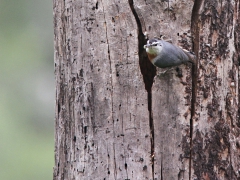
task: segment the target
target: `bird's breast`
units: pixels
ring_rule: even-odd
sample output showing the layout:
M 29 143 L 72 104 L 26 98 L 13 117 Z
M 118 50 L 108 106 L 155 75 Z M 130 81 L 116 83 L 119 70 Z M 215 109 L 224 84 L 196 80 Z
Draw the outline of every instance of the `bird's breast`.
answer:
M 158 56 L 156 54 L 152 54 L 148 53 L 147 52 L 148 58 L 153 65 L 153 59 Z

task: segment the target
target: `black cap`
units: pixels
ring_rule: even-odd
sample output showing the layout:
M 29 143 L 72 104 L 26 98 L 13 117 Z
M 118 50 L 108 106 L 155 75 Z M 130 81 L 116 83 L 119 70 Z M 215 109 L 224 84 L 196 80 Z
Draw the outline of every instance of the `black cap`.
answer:
M 154 42 L 158 42 L 158 39 L 151 39 L 150 41 L 149 39 L 149 44 L 152 44 Z

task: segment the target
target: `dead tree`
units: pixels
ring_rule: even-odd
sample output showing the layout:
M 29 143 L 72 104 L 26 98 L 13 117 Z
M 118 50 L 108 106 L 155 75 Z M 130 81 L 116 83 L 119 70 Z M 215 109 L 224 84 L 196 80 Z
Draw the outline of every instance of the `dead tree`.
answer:
M 91 0 L 54 0 L 55 67 L 56 85 L 55 163 L 54 172 L 54 180 L 124 180 L 173 180 L 177 179 L 181 180 L 196 179 L 212 180 L 219 179 L 236 180 L 240 178 L 240 160 L 239 79 L 240 35 L 239 1 L 227 0 L 174 0 Z M 143 47 L 146 42 L 145 32 L 149 33 L 147 38 L 163 35 L 177 45 L 194 52 L 197 57 L 197 64 L 193 65 L 189 64 L 178 66 L 161 76 L 161 69 L 154 67 L 149 61 Z

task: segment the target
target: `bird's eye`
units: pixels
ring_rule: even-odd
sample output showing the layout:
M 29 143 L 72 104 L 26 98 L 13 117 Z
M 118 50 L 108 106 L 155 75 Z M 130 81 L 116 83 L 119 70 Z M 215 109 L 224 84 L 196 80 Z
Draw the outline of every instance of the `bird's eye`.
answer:
M 152 44 L 152 46 L 157 46 L 157 44 Z

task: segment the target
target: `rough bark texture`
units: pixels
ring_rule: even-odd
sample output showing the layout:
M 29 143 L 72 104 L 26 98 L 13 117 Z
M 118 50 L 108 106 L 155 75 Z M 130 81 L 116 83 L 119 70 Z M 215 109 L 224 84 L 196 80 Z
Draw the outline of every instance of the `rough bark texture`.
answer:
M 238 55 L 236 50 L 239 46 L 235 43 L 239 41 L 239 30 L 237 22 L 239 14 L 239 1 L 234 1 L 228 0 L 224 1 L 210 0 L 204 0 L 198 7 L 199 14 L 198 21 L 194 31 L 195 43 L 198 48 L 195 52 L 198 52 L 198 73 L 194 122 L 192 151 L 192 169 L 193 167 L 192 179 L 228 179 L 234 180 L 240 178 L 240 156 L 239 137 L 240 131 L 238 109 L 239 111 L 239 68 Z
M 54 0 L 55 67 L 56 81 L 56 120 L 54 180 L 93 180 L 97 179 L 104 180 L 140 180 L 147 179 L 152 180 L 223 179 L 236 180 L 240 178 L 240 143 L 239 76 L 240 38 L 239 1 L 203 0 L 177 0 L 173 1 L 161 0 Z M 144 34 L 147 30 L 149 39 L 163 34 L 167 39 L 172 39 L 173 43 L 195 52 L 198 62 L 194 67 L 190 64 L 182 65 L 162 74 L 160 69 L 154 67 L 149 61 L 143 47 L 146 42 Z
M 176 67 L 164 74 L 158 69 L 152 88 L 151 96 L 152 100 L 151 117 L 151 125 L 153 139 L 152 143 L 153 179 L 189 179 L 190 147 L 190 134 L 191 102 L 192 89 L 191 66 L 181 65 L 183 66 Z M 163 35 L 168 39 L 172 39 L 173 44 L 179 45 L 186 49 L 191 50 L 191 17 L 193 5 L 193 2 L 188 0 L 165 2 L 167 1 L 152 1 L 147 3 L 143 1 L 136 1 L 135 8 L 138 15 L 141 19 L 142 30 L 143 29 L 149 33 L 149 38 L 153 38 L 155 36 Z
M 55 65 L 57 86 L 56 91 L 56 158 L 56 163 L 54 173 L 54 179 L 87 179 L 139 179 L 151 177 L 150 138 L 149 118 L 147 94 L 139 66 L 138 55 L 138 45 L 137 24 L 127 1 L 72 1 L 54 1 L 55 23 Z

